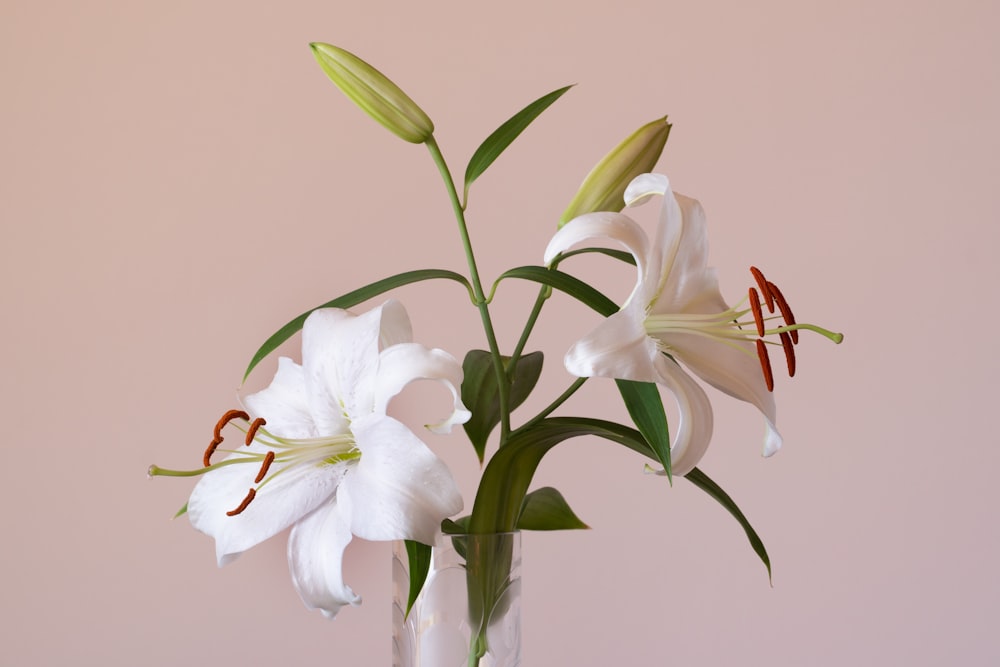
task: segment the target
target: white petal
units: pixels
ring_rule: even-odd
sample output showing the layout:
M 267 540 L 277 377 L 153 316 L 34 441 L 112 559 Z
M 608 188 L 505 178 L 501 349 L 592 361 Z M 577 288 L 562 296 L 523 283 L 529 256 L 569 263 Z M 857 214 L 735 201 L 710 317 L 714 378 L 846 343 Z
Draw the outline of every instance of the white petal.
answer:
M 766 429 L 763 456 L 771 456 L 781 448 L 782 439 L 776 428 L 776 408 L 773 393 L 767 390 L 755 348 L 748 343 L 738 343 L 739 349 L 708 338 L 694 335 L 677 334 L 668 336 L 667 343 L 675 353 L 676 357 L 702 379 L 727 394 L 756 406 L 765 417 Z
M 380 327 L 380 349 L 384 350 L 390 346 L 402 343 L 409 343 L 413 341 L 412 326 L 407 312 L 402 304 L 394 299 L 389 299 L 381 307 L 382 313 Z
M 643 325 L 645 314 L 640 302 L 631 301 L 622 310 L 606 319 L 594 330 L 575 343 L 565 355 L 565 366 L 570 373 L 582 377 L 606 377 L 648 382 L 656 382 L 659 376 L 654 363 L 658 354 L 656 342 L 647 335 Z
M 450 432 L 452 425 L 464 423 L 472 416 L 461 402 L 460 390 L 463 374 L 462 367 L 454 357 L 441 349 L 429 349 L 417 343 L 403 343 L 384 349 L 381 355 L 374 391 L 375 397 L 375 411 L 380 414 L 385 414 L 390 400 L 401 392 L 404 387 L 413 381 L 423 379 L 441 381 L 450 391 L 453 398 L 453 411 L 445 420 L 427 426 L 432 431 L 438 433 Z
M 642 174 L 633 179 L 627 187 L 624 194 L 625 202 L 627 206 L 632 207 L 640 206 L 648 201 L 653 195 L 664 195 L 670 188 L 669 180 L 665 175 L 659 174 L 650 173 L 646 174 Z
M 699 202 L 693 199 L 679 195 L 675 197 L 669 189 L 664 199 L 656 247 L 663 249 L 662 264 L 666 273 L 662 276 L 653 310 L 657 312 L 687 312 L 685 306 L 714 285 L 717 291 L 714 271 L 707 269 L 708 241 L 706 216 Z
M 320 609 L 327 618 L 333 618 L 342 606 L 360 604 L 361 598 L 344 582 L 342 569 L 343 553 L 352 536 L 347 519 L 337 498 L 332 499 L 304 518 L 293 527 L 288 541 L 288 559 L 293 582 L 307 608 Z
M 565 252 L 582 242 L 596 239 L 613 241 L 620 244 L 635 257 L 640 281 L 647 271 L 646 263 L 649 252 L 649 243 L 648 238 L 640 226 L 629 217 L 619 213 L 600 212 L 582 215 L 572 220 L 561 228 L 550 241 L 544 253 L 544 261 L 547 266 L 561 253 Z
M 308 438 L 318 435 L 309 410 L 309 405 L 305 390 L 305 382 L 302 367 L 285 356 L 278 359 L 278 369 L 273 379 L 268 387 L 254 394 L 247 396 L 244 401 L 252 417 L 263 417 L 267 424 L 267 430 L 281 437 L 290 438 Z
M 431 450 L 401 423 L 389 417 L 372 415 L 352 424 L 358 447 L 362 454 L 359 464 L 351 470 L 338 491 L 339 498 L 351 507 L 351 531 L 357 536 L 371 540 L 409 539 L 431 544 L 442 520 L 461 511 L 463 504 L 458 488 L 448 468 Z
M 321 435 L 340 433 L 346 429 L 345 412 L 347 418 L 369 413 L 372 408 L 372 387 L 378 363 L 382 308 L 377 308 L 358 316 L 340 309 L 324 309 L 312 312 L 303 328 L 303 366 L 311 410 Z
M 661 354 L 658 361 L 660 376 L 659 382 L 672 392 L 678 406 L 679 418 L 671 443 L 671 467 L 673 475 L 684 475 L 694 468 L 707 450 L 713 431 L 713 411 L 709 400 L 703 389 L 682 369 L 674 361 Z
M 347 465 L 303 466 L 287 470 L 259 488 L 254 499 L 242 513 L 230 517 L 226 513 L 239 505 L 253 486 L 260 465 L 251 462 L 222 467 L 205 474 L 195 487 L 188 502 L 188 517 L 195 528 L 215 538 L 217 560 L 221 567 L 244 551 L 269 538 L 288 527 L 313 510 L 334 493 Z M 242 451 L 262 453 L 268 449 L 256 442 Z M 280 465 L 271 465 L 270 473 L 280 470 Z M 232 454 L 229 458 L 237 457 L 241 454 Z

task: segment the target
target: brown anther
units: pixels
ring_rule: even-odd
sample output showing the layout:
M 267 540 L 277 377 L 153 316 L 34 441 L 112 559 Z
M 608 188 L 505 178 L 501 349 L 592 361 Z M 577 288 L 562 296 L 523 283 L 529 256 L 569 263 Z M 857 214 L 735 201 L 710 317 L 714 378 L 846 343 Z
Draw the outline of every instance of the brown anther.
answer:
M 263 461 L 261 468 L 254 481 L 258 484 L 263 480 L 269 468 L 275 457 L 274 451 L 268 451 Z
M 789 377 L 794 377 L 796 368 L 796 361 L 793 342 L 788 332 L 781 332 L 780 337 L 786 360 Z
M 256 490 L 254 488 L 250 488 L 246 496 L 239 506 L 233 510 L 226 512 L 227 516 L 234 516 L 242 513 L 253 500 L 256 494 Z
M 759 336 L 763 337 L 765 332 L 763 318 L 760 301 L 760 297 L 757 290 L 753 287 L 750 287 L 748 299 L 750 304 L 757 330 Z
M 223 415 L 217 423 L 214 430 L 214 439 L 220 442 L 224 439 L 221 433 L 222 429 L 232 420 L 238 418 L 249 421 L 249 416 L 245 411 L 239 410 L 229 410 Z
M 767 284 L 773 295 L 786 325 L 791 326 L 796 324 L 794 316 L 786 300 L 777 286 L 769 282 Z M 790 330 L 792 343 L 798 344 L 798 330 Z
M 266 425 L 266 421 L 262 418 L 258 417 L 251 424 L 246 434 L 245 443 L 248 447 L 253 441 L 259 428 L 264 425 Z
M 771 285 L 765 278 L 761 271 L 757 267 L 751 266 L 750 270 L 759 288 L 761 293 L 765 299 L 769 313 L 774 313 L 774 297 L 769 288 Z
M 760 360 L 764 377 L 768 391 L 773 391 L 774 385 L 772 371 L 766 346 L 763 340 L 757 339 L 756 341 L 758 356 Z
M 223 439 L 220 437 L 215 437 L 211 442 L 207 448 L 204 453 L 203 459 L 203 463 L 204 467 L 209 467 L 211 463 L 210 459 Z

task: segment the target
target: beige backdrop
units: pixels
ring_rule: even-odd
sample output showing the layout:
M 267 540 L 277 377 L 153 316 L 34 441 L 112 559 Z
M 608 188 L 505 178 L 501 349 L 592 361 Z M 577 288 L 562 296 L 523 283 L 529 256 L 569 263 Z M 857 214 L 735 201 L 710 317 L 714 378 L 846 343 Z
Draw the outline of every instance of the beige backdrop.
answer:
M 424 148 L 402 143 L 359 113 L 325 80 L 305 44 L 327 40 L 357 51 L 389 73 L 426 108 L 456 173 L 482 139 L 517 108 L 555 87 L 578 82 L 477 184 L 468 213 L 487 280 L 508 267 L 539 262 L 558 215 L 593 162 L 632 128 L 667 112 L 675 126 L 661 165 L 679 190 L 702 199 L 710 217 L 713 262 L 730 299 L 744 294 L 751 262 L 781 283 L 800 316 L 848 333 L 840 348 L 812 336 L 801 345 L 799 378 L 778 380 L 779 419 L 787 447 L 771 461 L 759 459 L 760 420 L 752 409 L 718 397 L 716 441 L 701 466 L 736 498 L 765 538 L 775 566 L 773 589 L 734 520 L 691 485 L 641 475 L 641 461 L 599 441 L 563 445 L 541 467 L 537 482 L 558 485 L 593 531 L 525 537 L 524 664 L 996 665 L 1000 660 L 1000 536 L 997 523 L 996 346 L 1000 84 L 997 4 L 989 1 L 693 2 L 313 2 L 4 2 L 0 6 L 0 298 L 4 360 L 0 383 L 3 425 L 0 662 L 5 665 L 269 664 L 378 666 L 389 664 L 389 547 L 357 541 L 348 551 L 347 578 L 366 600 L 331 623 L 303 608 L 289 582 L 282 536 L 219 571 L 210 540 L 171 515 L 186 500 L 192 481 L 144 478 L 147 465 L 196 466 L 217 415 L 233 405 L 242 370 L 257 345 L 285 320 L 318 303 L 396 270 L 463 266 L 445 194 Z M 421 341 L 455 352 L 483 345 L 476 314 L 451 285 L 401 289 Z M 567 299 L 554 299 L 533 342 L 550 353 L 542 392 L 552 395 L 568 380 L 558 361 L 565 346 L 594 322 Z M 624 419 L 608 383 L 592 382 L 566 412 Z M 534 288 L 505 288 L 495 304 L 507 350 Z M 433 444 L 456 470 L 470 505 L 477 471 L 469 447 L 456 436 Z M 631 276 L 600 261 L 589 275 L 618 296 L 626 295 Z M 266 383 L 274 362 L 252 378 L 251 389 Z

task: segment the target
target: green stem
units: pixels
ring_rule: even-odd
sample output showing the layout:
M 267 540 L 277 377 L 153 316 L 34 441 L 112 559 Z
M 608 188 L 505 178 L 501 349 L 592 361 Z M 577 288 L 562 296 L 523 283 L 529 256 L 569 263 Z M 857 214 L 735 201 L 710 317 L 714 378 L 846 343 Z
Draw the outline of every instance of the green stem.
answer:
M 552 290 L 549 286 L 543 285 L 540 290 L 524 328 L 508 363 L 510 372 L 513 372 L 517 362 L 520 357 L 545 302 L 551 294 Z
M 499 407 L 501 419 L 501 447 L 505 443 L 510 431 L 509 398 L 509 385 L 500 352 L 495 333 L 471 244 L 463 208 L 457 193 L 451 173 L 433 136 L 426 140 L 427 147 L 443 179 L 451 201 L 458 226 L 469 269 L 475 303 L 479 309 L 484 330 L 493 362 L 499 393 Z
M 554 411 L 573 395 L 586 381 L 589 378 L 583 377 L 579 377 L 558 397 L 552 403 L 523 425 L 519 427 L 518 431 L 525 429 L 541 421 Z

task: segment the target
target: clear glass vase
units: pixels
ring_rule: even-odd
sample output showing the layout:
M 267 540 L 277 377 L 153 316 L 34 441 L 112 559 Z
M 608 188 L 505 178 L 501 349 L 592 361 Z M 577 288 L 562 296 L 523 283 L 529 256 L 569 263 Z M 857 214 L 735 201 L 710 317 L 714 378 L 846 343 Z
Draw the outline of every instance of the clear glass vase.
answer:
M 396 541 L 393 550 L 393 667 L 518 667 L 521 663 L 520 592 L 520 532 L 492 534 L 439 535 L 433 548 L 428 574 L 422 590 L 407 616 L 406 611 L 410 582 L 407 552 L 404 541 Z

